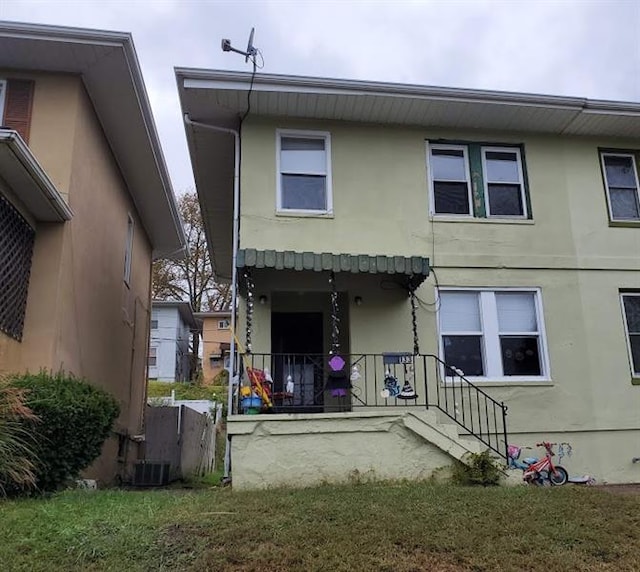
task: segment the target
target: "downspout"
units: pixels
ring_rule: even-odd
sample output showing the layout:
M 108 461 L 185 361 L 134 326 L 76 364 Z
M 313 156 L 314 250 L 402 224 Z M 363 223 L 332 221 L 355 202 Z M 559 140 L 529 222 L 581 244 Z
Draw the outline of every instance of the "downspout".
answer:
M 233 217 L 232 284 L 231 321 L 230 366 L 228 392 L 227 415 L 231 415 L 233 408 L 233 381 L 235 377 L 235 361 L 236 347 L 235 334 L 236 330 L 237 282 L 237 255 L 239 243 L 239 225 L 240 155 L 240 135 L 238 130 L 217 126 L 190 120 L 189 114 L 184 113 L 184 122 L 192 128 L 199 127 L 233 135 L 235 144 L 234 163 Z M 224 463 L 224 479 L 228 480 L 230 475 L 231 455 L 231 440 L 227 433 Z

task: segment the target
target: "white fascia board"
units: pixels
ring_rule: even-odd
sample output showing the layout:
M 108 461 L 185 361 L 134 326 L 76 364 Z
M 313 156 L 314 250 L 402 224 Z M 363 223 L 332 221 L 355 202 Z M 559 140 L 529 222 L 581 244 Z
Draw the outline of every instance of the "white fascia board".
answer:
M 528 106 L 582 111 L 592 109 L 612 115 L 629 114 L 640 114 L 640 103 L 633 102 L 611 101 L 562 96 L 456 88 L 449 88 L 379 82 L 373 82 L 267 74 L 257 74 L 254 81 L 253 91 L 307 93 L 333 95 L 371 95 L 385 97 L 400 97 L 474 103 Z M 186 68 L 175 68 L 176 76 L 180 78 L 185 89 L 246 90 L 251 80 L 251 73 L 219 70 L 205 70 Z

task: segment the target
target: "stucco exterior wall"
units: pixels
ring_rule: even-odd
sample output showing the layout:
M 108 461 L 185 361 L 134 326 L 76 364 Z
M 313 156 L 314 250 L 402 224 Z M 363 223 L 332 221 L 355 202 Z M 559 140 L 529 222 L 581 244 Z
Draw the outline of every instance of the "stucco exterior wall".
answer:
M 229 420 L 228 430 L 232 437 L 233 489 L 264 488 L 278 486 L 304 487 L 327 483 L 358 481 L 404 479 L 418 480 L 430 477 L 436 469 L 448 467 L 453 459 L 403 426 L 400 415 L 362 412 L 350 414 L 297 415 L 261 416 L 260 421 L 247 416 L 236 416 Z
M 361 254 L 410 255 L 428 255 L 437 266 L 566 268 L 571 267 L 617 268 L 621 265 L 640 270 L 640 234 L 629 228 L 610 228 L 597 147 L 640 148 L 640 142 L 622 139 L 595 139 L 544 135 L 420 129 L 340 123 L 280 121 L 276 119 L 249 118 L 243 128 L 243 161 L 242 190 L 241 248 L 248 248 Z M 473 219 L 468 221 L 440 219 L 430 220 L 425 139 L 442 139 L 524 144 L 533 217 L 532 221 Z M 334 213 L 332 218 L 276 216 L 276 128 L 285 128 L 321 130 L 331 132 L 331 151 Z
M 396 255 L 429 257 L 441 287 L 539 287 L 550 363 L 550 379 L 534 382 L 478 382 L 492 397 L 509 405 L 510 442 L 531 446 L 544 438 L 570 444 L 574 448 L 570 460 L 562 459 L 572 474 L 589 473 L 602 482 L 640 482 L 640 464 L 631 464 L 632 457 L 640 456 L 640 386 L 633 385 L 619 293 L 621 289 L 640 289 L 640 229 L 610 226 L 597 148 L 640 149 L 640 141 L 465 131 L 450 131 L 333 123 L 292 122 L 253 118 L 243 129 L 243 157 L 242 192 L 241 248 Z M 435 218 L 430 216 L 425 139 L 442 139 L 523 144 L 533 220 L 504 220 Z M 276 127 L 331 131 L 334 216 L 328 218 L 276 216 Z M 346 293 L 350 353 L 412 351 L 411 314 L 406 292 L 378 276 L 337 274 L 336 289 Z M 328 299 L 327 277 L 320 273 L 255 270 L 256 296 L 266 294 L 271 301 L 274 292 L 324 291 Z M 438 329 L 435 281 L 433 274 L 419 289 L 418 328 L 421 353 L 438 354 Z M 253 351 L 270 351 L 270 304 L 254 307 Z M 355 296 L 363 298 L 361 306 L 354 303 Z
M 31 150 L 68 202 L 74 214 L 72 220 L 63 224 L 37 224 L 36 235 L 25 321 L 25 335 L 21 344 L 0 339 L 1 369 L 12 371 L 62 370 L 87 379 L 112 393 L 120 403 L 121 413 L 114 429 L 123 436 L 143 433 L 143 410 L 146 392 L 146 361 L 150 308 L 151 246 L 80 78 L 71 76 L 44 74 L 22 74 L 36 80 L 30 140 Z M 123 458 L 117 459 L 117 439 L 110 439 L 101 457 L 88 471 L 88 475 L 110 483 L 118 471 L 137 456 L 138 444 L 127 440 Z M 124 281 L 124 262 L 129 214 L 134 222 L 131 275 L 128 285 Z

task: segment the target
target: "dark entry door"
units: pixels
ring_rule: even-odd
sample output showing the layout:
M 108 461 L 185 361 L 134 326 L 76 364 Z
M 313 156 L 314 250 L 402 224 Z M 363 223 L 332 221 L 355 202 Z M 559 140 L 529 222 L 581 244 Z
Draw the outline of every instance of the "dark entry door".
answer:
M 323 404 L 323 314 L 319 312 L 296 313 L 273 312 L 271 322 L 271 345 L 274 356 L 273 371 L 275 406 L 284 408 L 288 411 L 294 409 L 299 412 L 321 408 Z M 288 375 L 292 378 L 294 385 L 294 396 L 284 396 Z

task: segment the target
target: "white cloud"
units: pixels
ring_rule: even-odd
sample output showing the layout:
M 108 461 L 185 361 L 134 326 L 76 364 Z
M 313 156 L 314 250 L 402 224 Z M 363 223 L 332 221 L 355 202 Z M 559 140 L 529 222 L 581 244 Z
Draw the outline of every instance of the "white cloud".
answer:
M 403 1 L 231 1 L 184 0 L 140 1 L 58 1 L 0 0 L 0 19 L 132 31 L 175 189 L 180 190 L 193 185 L 173 71 L 173 66 L 227 69 L 249 69 L 240 56 L 220 51 L 220 38 L 230 38 L 235 46 L 244 47 L 250 27 L 256 26 L 256 43 L 264 54 L 267 72 L 544 93 L 607 99 L 640 101 L 640 2 L 629 0 L 564 0 L 528 2 L 495 0 Z

